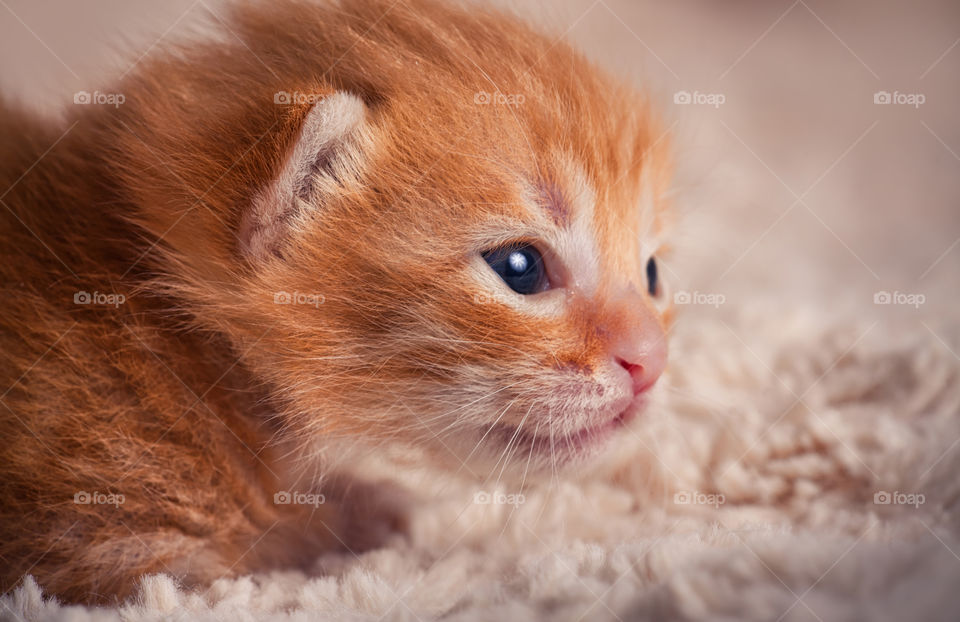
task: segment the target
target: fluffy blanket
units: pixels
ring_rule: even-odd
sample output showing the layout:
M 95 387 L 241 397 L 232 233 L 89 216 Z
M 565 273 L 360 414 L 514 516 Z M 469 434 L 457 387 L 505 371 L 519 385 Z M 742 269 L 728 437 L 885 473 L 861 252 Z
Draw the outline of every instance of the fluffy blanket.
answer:
M 415 491 L 410 534 L 385 548 L 358 555 L 334 555 L 318 560 L 315 575 L 290 572 L 220 581 L 204 592 L 182 591 L 170 576 L 145 577 L 136 598 L 114 609 L 66 608 L 47 598 L 32 580 L 1 600 L 4 617 L 47 620 L 197 619 L 356 620 L 656 620 L 660 619 L 853 620 L 960 620 L 960 514 L 957 506 L 960 499 L 960 359 L 930 330 L 904 330 L 895 340 L 877 324 L 824 325 L 823 315 L 749 319 L 735 314 L 726 318 L 681 319 L 674 336 L 675 359 L 668 388 L 608 466 L 577 481 L 565 479 L 517 490 L 478 485 L 411 468 L 397 477 Z

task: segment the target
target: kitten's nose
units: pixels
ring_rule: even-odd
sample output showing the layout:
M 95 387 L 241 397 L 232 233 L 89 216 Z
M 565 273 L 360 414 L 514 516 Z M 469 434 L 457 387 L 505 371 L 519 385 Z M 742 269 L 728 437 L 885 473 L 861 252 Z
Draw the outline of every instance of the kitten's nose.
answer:
M 631 324 L 630 329 L 613 344 L 611 353 L 614 358 L 628 373 L 631 379 L 634 397 L 651 388 L 664 371 L 667 360 L 667 346 L 666 337 L 658 319 L 648 311 Z

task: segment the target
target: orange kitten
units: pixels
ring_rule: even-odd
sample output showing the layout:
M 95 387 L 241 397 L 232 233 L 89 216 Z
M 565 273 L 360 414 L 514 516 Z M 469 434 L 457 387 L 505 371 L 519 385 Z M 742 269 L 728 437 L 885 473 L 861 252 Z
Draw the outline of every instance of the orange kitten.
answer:
M 602 73 L 565 45 L 499 13 L 429 0 L 353 0 L 344 4 L 280 2 L 234 8 L 226 42 L 193 43 L 146 60 L 114 89 L 123 103 L 76 105 L 65 126 L 53 126 L 6 105 L 2 119 L 0 228 L 4 310 L 0 326 L 0 373 L 6 389 L 0 402 L 0 549 L 3 590 L 32 573 L 45 588 L 69 600 L 98 601 L 126 595 L 142 572 L 169 572 L 189 583 L 205 584 L 220 576 L 273 567 L 306 566 L 323 550 L 370 540 L 347 529 L 358 516 L 346 473 L 321 490 L 312 479 L 325 446 L 339 439 L 418 445 L 456 467 L 464 460 L 475 473 L 543 471 L 593 457 L 638 412 L 665 365 L 666 347 L 655 256 L 660 245 L 669 161 L 657 126 L 641 96 Z

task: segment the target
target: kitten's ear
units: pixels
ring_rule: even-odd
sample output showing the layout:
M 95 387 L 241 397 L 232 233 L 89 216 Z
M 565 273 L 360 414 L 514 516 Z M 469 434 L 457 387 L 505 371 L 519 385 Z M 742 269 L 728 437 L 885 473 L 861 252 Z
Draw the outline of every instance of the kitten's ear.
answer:
M 323 208 L 324 197 L 341 190 L 346 181 L 357 177 L 361 163 L 361 146 L 367 108 L 363 101 L 354 95 L 343 92 L 335 92 L 315 103 L 303 121 L 297 138 L 278 174 L 253 200 L 244 212 L 238 236 L 242 254 L 254 260 L 262 260 L 271 255 L 282 257 L 279 250 L 282 243 L 306 217 Z

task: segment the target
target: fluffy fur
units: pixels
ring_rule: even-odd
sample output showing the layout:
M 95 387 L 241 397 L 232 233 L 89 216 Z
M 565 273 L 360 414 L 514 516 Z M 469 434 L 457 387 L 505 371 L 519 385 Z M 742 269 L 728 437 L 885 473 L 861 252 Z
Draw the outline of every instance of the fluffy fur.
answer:
M 0 323 L 0 375 L 8 388 L 0 405 L 0 546 L 5 590 L 29 571 L 49 590 L 69 600 L 100 601 L 128 594 L 139 574 L 163 571 L 195 584 L 254 569 L 302 567 L 319 552 L 347 545 L 355 514 L 336 501 L 356 502 L 355 489 L 336 484 L 336 469 L 317 460 L 333 441 L 401 441 L 484 477 L 540 471 L 588 457 L 577 433 L 614 416 L 626 398 L 619 359 L 656 357 L 662 365 L 664 315 L 646 292 L 644 265 L 661 243 L 669 162 L 654 119 L 638 94 L 610 80 L 573 51 L 502 15 L 424 0 L 361 0 L 339 4 L 283 2 L 236 7 L 229 26 L 242 41 L 194 43 L 153 56 L 115 88 L 126 97 L 122 107 L 86 106 L 55 128 L 5 106 L 0 181 L 6 189 L 0 219 L 4 314 Z M 518 240 L 543 241 L 563 287 L 521 302 L 488 270 L 479 252 Z M 273 495 L 290 490 L 316 494 L 319 476 L 331 478 L 330 501 L 316 506 L 276 504 Z M 75 503 L 75 494 L 95 492 L 124 498 L 114 505 Z M 357 112 L 346 124 L 310 112 L 339 96 L 350 105 L 329 108 L 334 119 Z

